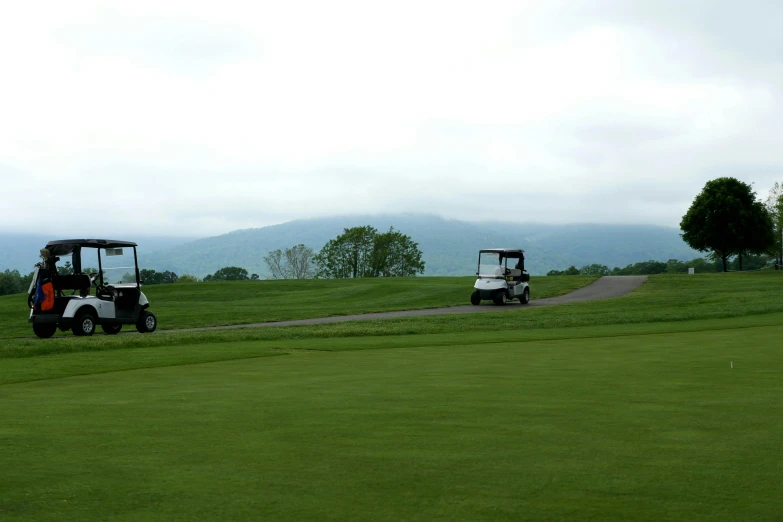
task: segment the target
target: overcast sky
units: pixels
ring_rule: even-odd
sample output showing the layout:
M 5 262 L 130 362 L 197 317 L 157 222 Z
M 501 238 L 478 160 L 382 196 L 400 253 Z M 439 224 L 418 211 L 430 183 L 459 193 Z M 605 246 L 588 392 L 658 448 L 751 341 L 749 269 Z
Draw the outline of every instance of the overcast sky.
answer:
M 0 231 L 67 235 L 211 235 L 309 217 L 354 213 L 428 212 L 462 220 L 505 220 L 547 222 L 642 223 L 676 226 L 705 181 L 727 174 L 752 183 L 761 197 L 783 176 L 783 4 L 780 0 L 434 1 L 179 1 L 165 0 L 40 2 L 5 2 L 0 19 Z

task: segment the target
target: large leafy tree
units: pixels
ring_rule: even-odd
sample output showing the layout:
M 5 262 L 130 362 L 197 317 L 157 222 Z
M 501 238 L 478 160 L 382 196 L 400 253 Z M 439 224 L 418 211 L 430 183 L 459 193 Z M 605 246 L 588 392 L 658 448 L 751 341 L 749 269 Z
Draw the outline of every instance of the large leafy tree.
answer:
M 707 182 L 692 204 L 680 223 L 683 239 L 691 247 L 702 252 L 710 252 L 713 257 L 722 261 L 723 271 L 727 271 L 727 261 L 729 257 L 736 255 L 740 256 L 740 270 L 742 254 L 761 253 L 768 250 L 774 241 L 772 220 L 767 210 L 762 203 L 756 200 L 756 195 L 751 186 L 732 177 L 723 177 Z
M 373 226 L 345 228 L 344 233 L 328 242 L 314 259 L 319 267 L 319 276 L 329 278 L 346 278 L 396 276 L 412 276 L 418 273 L 423 273 L 425 264 L 421 259 L 422 255 L 417 243 L 408 236 L 391 228 L 388 232 L 379 234 Z
M 414 276 L 418 273 L 424 273 L 425 263 L 421 260 L 422 254 L 418 247 L 418 243 L 414 242 L 410 236 L 405 235 L 391 227 L 389 231 L 375 236 L 371 263 L 370 275 L 374 277 L 381 277 Z
M 370 276 L 370 261 L 373 253 L 374 241 L 377 231 L 373 226 L 345 228 L 344 233 L 334 239 L 328 241 L 316 257 L 315 260 L 319 267 L 319 276 L 329 278 L 354 278 Z

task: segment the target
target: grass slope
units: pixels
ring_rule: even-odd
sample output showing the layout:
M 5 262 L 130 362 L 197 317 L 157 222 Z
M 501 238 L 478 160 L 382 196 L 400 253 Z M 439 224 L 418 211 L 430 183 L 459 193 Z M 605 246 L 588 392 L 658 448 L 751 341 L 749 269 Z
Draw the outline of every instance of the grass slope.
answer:
M 163 330 L 193 327 L 254 323 L 401 310 L 433 308 L 468 304 L 475 278 L 435 277 L 416 277 L 412 278 L 373 278 L 349 280 L 304 280 L 195 283 L 144 286 L 143 290 L 159 320 L 159 328 Z M 29 315 L 25 295 L 0 296 L 0 338 L 27 337 L 32 335 L 32 328 L 26 321 Z M 588 284 L 597 278 L 590 276 L 573 276 L 569 277 L 541 277 L 533 279 L 533 298 L 542 298 L 565 294 Z
M 402 318 L 331 324 L 327 325 L 184 333 L 157 332 L 152 335 L 96 336 L 76 339 L 70 334 L 59 334 L 53 339 L 6 340 L 0 343 L 0 358 L 88 351 L 99 351 L 256 340 L 277 341 L 293 339 L 305 339 L 305 345 L 316 346 L 328 339 L 438 334 L 493 336 L 499 332 L 508 332 L 514 336 L 527 335 L 530 331 L 567 327 L 583 327 L 603 325 L 630 325 L 655 322 L 673 322 L 690 320 L 719 319 L 783 312 L 783 272 L 756 272 L 752 273 L 653 276 L 637 290 L 624 298 L 539 308 L 521 307 L 507 311 L 478 314 Z M 541 278 L 533 280 L 539 293 L 544 282 L 552 283 L 551 291 L 564 289 L 569 276 L 554 278 Z M 29 336 L 28 325 L 11 324 L 7 317 L 3 316 L 9 330 Z M 194 303 L 192 317 L 182 322 L 193 321 L 200 315 Z M 161 313 L 161 323 L 169 319 Z
M 783 392 L 780 314 L 687 322 L 540 330 L 562 338 L 508 342 L 467 339 L 461 334 L 424 335 L 322 341 L 324 349 L 376 348 L 331 352 L 296 349 L 307 341 L 243 342 L 1 360 L 2 376 L 11 366 L 34 361 L 45 376 L 71 358 L 99 367 L 101 361 L 146 357 L 150 368 L 1 386 L 0 514 L 4 520 L 202 520 L 206 519 L 251 520 L 776 520 L 783 509 L 780 493 L 783 416 L 779 415 L 779 398 Z M 194 353 L 218 358 L 222 349 L 244 358 L 183 366 Z

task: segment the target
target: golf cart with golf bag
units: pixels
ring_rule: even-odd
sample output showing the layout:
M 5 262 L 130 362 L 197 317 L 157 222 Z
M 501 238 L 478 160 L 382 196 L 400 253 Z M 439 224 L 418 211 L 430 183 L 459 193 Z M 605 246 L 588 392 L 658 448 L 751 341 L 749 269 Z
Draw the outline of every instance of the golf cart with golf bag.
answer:
M 527 304 L 530 299 L 530 291 L 529 286 L 530 276 L 524 268 L 524 251 L 520 249 L 484 249 L 479 251 L 478 269 L 476 274 L 478 277 L 474 286 L 474 291 L 471 295 L 471 304 L 479 305 L 482 300 L 491 300 L 498 305 L 503 305 L 510 300 L 517 299 L 522 304 Z
M 97 239 L 71 239 L 67 240 L 50 241 L 41 252 L 42 261 L 37 263 L 28 293 L 28 304 L 31 310 L 28 322 L 32 323 L 34 333 L 40 338 L 50 338 L 58 328 L 62 331 L 71 329 L 76 336 L 88 336 L 93 334 L 98 324 L 106 334 L 118 334 L 124 324 L 134 325 L 139 332 L 146 333 L 155 331 L 157 324 L 156 316 L 148 310 L 149 302 L 141 289 L 136 244 L 132 242 Z M 97 269 L 83 268 L 83 263 L 87 258 L 92 263 L 97 262 Z M 66 256 L 70 257 L 70 265 L 58 266 L 59 261 Z M 94 295 L 89 295 L 94 286 Z

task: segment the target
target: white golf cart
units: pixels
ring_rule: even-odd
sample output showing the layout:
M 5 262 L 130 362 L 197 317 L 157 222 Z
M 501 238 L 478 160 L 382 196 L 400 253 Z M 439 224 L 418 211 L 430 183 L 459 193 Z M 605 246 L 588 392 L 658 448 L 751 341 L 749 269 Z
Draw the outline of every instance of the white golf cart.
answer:
M 479 305 L 482 300 L 491 300 L 498 305 L 504 305 L 508 300 L 518 299 L 521 304 L 526 304 L 530 302 L 529 276 L 524 267 L 524 251 L 520 249 L 499 249 L 480 249 L 477 274 L 478 278 L 474 286 L 474 291 L 471 295 L 471 304 Z
M 93 239 L 51 240 L 41 252 L 42 262 L 37 264 L 29 291 L 28 303 L 31 309 L 29 320 L 36 335 L 42 338 L 50 338 L 58 328 L 63 331 L 70 328 L 76 336 L 88 336 L 94 333 L 96 325 L 100 325 L 105 333 L 111 335 L 119 333 L 124 324 L 133 324 L 140 333 L 154 332 L 157 325 L 156 316 L 147 310 L 149 306 L 147 298 L 141 291 L 136 243 L 124 241 Z M 70 256 L 71 270 L 56 266 L 61 257 Z M 91 262 L 97 261 L 97 270 L 82 268 L 86 257 Z M 95 287 L 95 295 L 90 295 L 91 287 Z M 130 266 L 131 249 L 133 258 Z

